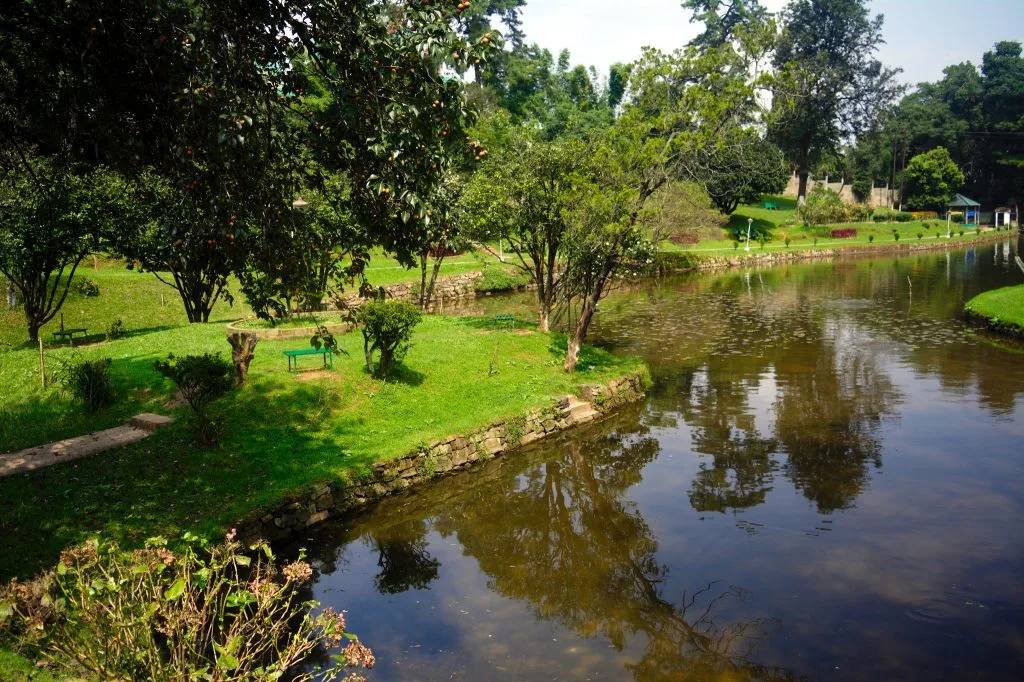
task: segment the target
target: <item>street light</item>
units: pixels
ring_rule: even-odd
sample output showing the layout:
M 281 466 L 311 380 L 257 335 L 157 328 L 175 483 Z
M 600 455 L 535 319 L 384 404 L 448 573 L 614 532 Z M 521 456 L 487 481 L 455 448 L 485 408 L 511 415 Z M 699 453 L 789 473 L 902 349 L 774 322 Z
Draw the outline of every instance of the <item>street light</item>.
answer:
M 750 244 L 751 228 L 753 220 L 752 218 L 748 218 L 748 224 L 746 244 L 746 249 L 745 247 L 746 252 L 750 252 Z

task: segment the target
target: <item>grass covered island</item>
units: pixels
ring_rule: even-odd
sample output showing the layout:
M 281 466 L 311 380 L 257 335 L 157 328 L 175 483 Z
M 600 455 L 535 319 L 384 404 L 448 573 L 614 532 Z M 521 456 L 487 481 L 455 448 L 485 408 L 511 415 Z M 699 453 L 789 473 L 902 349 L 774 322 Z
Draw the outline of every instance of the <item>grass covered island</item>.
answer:
M 110 271 L 101 277 L 100 296 L 72 298 L 66 308 L 101 329 L 115 310 L 132 311 L 126 337 L 76 348 L 52 347 L 46 350 L 47 372 L 58 373 L 65 362 L 111 358 L 110 372 L 117 399 L 111 407 L 91 414 L 54 384 L 40 388 L 37 349 L 21 345 L 0 349 L 0 441 L 7 452 L 118 425 L 139 412 L 152 411 L 179 417 L 177 423 L 133 445 L 31 473 L 0 477 L 0 577 L 27 577 L 53 564 L 62 549 L 97 534 L 133 547 L 151 536 L 180 537 L 184 531 L 214 536 L 258 508 L 273 505 L 289 495 L 319 482 L 361 477 L 374 463 L 402 456 L 437 438 L 468 432 L 498 419 L 517 416 L 574 390 L 581 384 L 605 382 L 644 369 L 641 362 L 587 347 L 575 374 L 562 371 L 566 340 L 561 335 L 541 333 L 520 320 L 513 330 L 490 319 L 426 316 L 413 334 L 411 348 L 392 380 L 385 382 L 368 375 L 359 332 L 341 336 L 333 370 L 322 371 L 319 357 L 303 358 L 299 373 L 289 373 L 283 351 L 309 347 L 307 338 L 259 342 L 246 385 L 213 404 L 222 435 L 219 445 L 207 450 L 196 446 L 188 407 L 175 404 L 173 385 L 153 368 L 155 359 L 210 352 L 231 356 L 223 322 L 187 325 L 171 317 L 172 302 L 146 316 L 138 306 L 159 301 L 150 288 L 150 276 Z M 23 320 L 5 317 L 2 338 L 13 340 L 24 335 Z M 134 298 L 136 306 L 104 305 L 104 298 Z
M 985 323 L 992 331 L 1016 338 L 1024 340 L 1024 284 L 990 291 L 978 295 L 966 303 L 965 308 L 968 315 Z

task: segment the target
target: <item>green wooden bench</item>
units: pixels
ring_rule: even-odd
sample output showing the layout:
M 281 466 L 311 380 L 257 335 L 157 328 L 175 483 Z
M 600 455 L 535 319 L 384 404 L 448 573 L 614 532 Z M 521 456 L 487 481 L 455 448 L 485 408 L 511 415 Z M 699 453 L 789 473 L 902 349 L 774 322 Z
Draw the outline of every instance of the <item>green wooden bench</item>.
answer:
M 298 359 L 301 356 L 316 355 L 322 355 L 325 368 L 328 364 L 328 358 L 330 361 L 330 367 L 333 368 L 333 352 L 328 348 L 323 348 L 319 349 L 313 348 L 308 348 L 304 349 L 284 351 L 282 352 L 288 359 L 288 371 L 291 372 L 294 368 L 297 372 L 298 366 Z
M 66 340 L 73 345 L 74 335 L 76 334 L 80 334 L 84 337 L 87 333 L 87 328 L 70 328 L 68 329 L 63 329 L 53 332 L 53 336 L 55 340 L 60 341 Z
M 764 208 L 767 210 L 779 210 L 779 209 L 778 205 L 772 202 L 764 202 Z
M 495 323 L 499 325 L 510 326 L 511 328 L 515 328 L 516 317 L 512 314 L 499 314 L 494 317 Z

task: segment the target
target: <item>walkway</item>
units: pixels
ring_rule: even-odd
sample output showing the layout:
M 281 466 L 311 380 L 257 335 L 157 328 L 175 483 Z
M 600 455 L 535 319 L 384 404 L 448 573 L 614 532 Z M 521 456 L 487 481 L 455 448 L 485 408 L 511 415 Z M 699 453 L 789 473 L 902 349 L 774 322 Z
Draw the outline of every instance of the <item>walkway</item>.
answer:
M 129 444 L 143 439 L 156 430 L 175 422 L 174 418 L 155 414 L 145 413 L 133 418 L 129 424 L 7 454 L 0 454 L 0 477 L 22 473 L 85 457 Z

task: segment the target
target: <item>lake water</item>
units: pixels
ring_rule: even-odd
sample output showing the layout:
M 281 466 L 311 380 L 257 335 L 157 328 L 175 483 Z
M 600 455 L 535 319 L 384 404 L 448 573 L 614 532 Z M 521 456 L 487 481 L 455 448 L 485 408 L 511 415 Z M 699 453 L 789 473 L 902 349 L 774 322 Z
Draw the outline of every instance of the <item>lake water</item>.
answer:
M 726 272 L 653 281 L 616 294 L 603 303 L 591 340 L 616 352 L 642 355 L 655 376 L 648 399 L 612 418 L 381 504 L 361 517 L 326 525 L 304 540 L 318 570 L 311 596 L 348 612 L 348 624 L 378 656 L 370 680 L 943 680 L 1024 680 L 1024 353 L 975 333 L 961 318 L 962 302 L 981 291 L 1024 281 L 1013 262 L 1018 246 L 1009 242 L 974 250 Z M 517 306 L 529 315 L 528 297 L 475 302 L 478 313 Z

